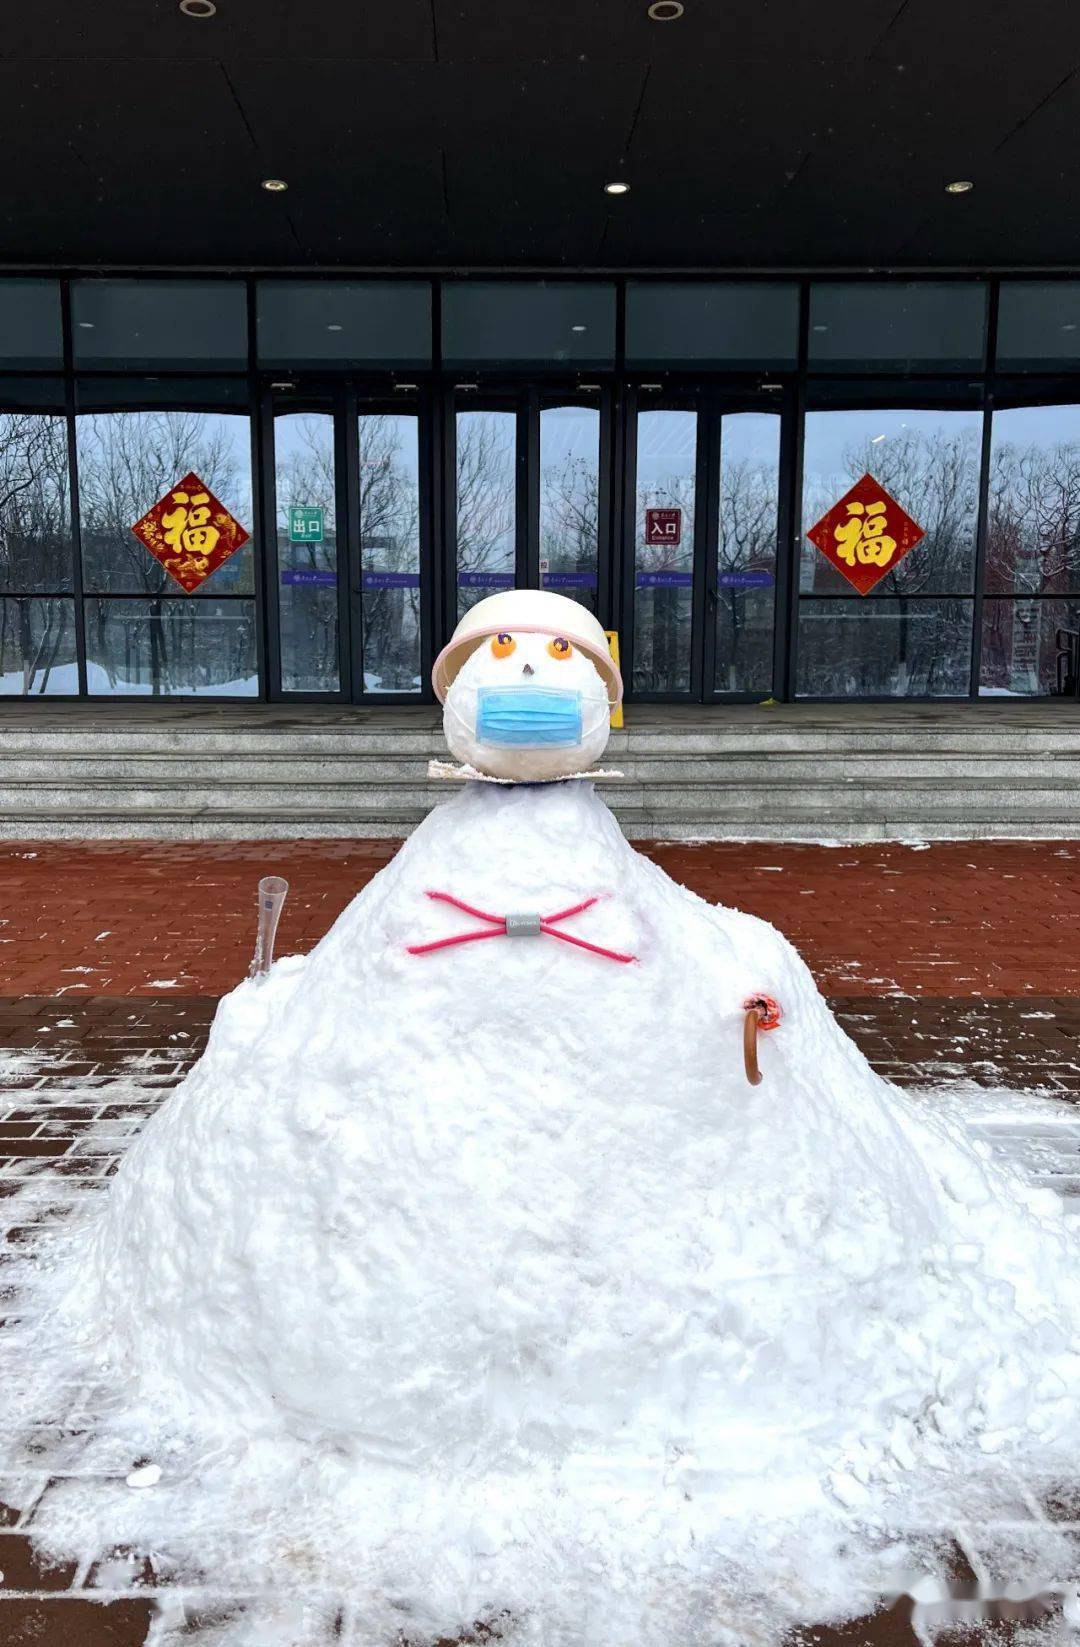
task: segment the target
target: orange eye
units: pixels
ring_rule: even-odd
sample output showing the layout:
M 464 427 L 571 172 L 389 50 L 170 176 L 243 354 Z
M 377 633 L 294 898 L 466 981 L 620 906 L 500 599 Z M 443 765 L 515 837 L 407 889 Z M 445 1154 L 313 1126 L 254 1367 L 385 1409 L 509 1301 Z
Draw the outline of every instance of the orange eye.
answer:
M 516 650 L 516 643 L 511 634 L 500 633 L 493 638 L 491 644 L 492 654 L 497 658 L 504 658 L 509 656 Z
M 548 644 L 547 650 L 553 658 L 562 660 L 571 657 L 573 648 L 570 643 L 563 637 L 555 637 Z

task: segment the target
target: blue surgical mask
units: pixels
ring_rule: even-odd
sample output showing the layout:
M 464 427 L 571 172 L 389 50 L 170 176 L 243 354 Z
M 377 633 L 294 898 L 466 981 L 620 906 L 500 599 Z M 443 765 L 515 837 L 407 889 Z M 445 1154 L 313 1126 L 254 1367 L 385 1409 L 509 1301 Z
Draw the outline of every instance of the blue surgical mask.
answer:
M 480 687 L 477 692 L 476 735 L 481 743 L 513 747 L 574 747 L 582 741 L 582 693 L 577 690 L 529 685 L 519 685 L 508 687 Z

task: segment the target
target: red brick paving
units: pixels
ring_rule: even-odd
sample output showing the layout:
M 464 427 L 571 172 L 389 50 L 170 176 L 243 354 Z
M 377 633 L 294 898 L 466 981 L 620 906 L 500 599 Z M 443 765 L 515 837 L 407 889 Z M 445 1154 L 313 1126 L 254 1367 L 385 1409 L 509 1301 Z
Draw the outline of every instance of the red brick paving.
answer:
M 911 995 L 1000 997 L 1080 995 L 1080 843 L 1038 842 L 936 843 L 923 850 L 893 844 L 839 848 L 723 842 L 706 845 L 647 845 L 642 849 L 678 879 L 710 899 L 747 909 L 778 924 L 803 952 L 824 991 L 831 996 Z M 221 994 L 245 973 L 253 944 L 255 886 L 261 874 L 282 873 L 291 883 L 278 940 L 278 953 L 306 951 L 321 937 L 349 900 L 394 853 L 397 844 L 380 840 L 193 844 L 104 842 L 0 843 L 0 995 Z

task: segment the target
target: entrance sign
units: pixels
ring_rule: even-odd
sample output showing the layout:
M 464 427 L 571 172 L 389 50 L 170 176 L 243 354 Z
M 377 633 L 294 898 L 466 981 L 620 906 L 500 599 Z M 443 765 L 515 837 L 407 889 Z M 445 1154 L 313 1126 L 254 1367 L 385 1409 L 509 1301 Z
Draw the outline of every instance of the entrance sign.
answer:
M 807 533 L 808 538 L 823 555 L 861 595 L 866 595 L 925 536 L 925 532 L 869 473 L 865 473 Z
M 291 505 L 289 509 L 289 541 L 295 543 L 321 543 L 324 538 L 324 507 L 318 506 Z
M 682 521 L 682 509 L 678 507 L 653 507 L 645 509 L 645 543 L 650 546 L 676 547 L 681 544 Z
M 186 593 L 191 594 L 249 539 L 250 534 L 228 511 L 194 472 L 189 472 L 137 522 L 130 528 L 132 532 Z

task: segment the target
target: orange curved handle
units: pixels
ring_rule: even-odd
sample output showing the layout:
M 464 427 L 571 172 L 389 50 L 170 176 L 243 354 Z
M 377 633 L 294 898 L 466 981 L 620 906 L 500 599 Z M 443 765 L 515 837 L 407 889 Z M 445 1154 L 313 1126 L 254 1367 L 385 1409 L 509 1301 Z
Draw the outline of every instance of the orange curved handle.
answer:
M 758 1064 L 757 1053 L 757 1041 L 759 1025 L 759 1017 L 756 1008 L 750 1008 L 745 1012 L 743 1042 L 744 1065 L 747 1082 L 753 1086 L 760 1084 L 762 1078 Z
M 778 1027 L 782 1017 L 781 1007 L 774 998 L 764 995 L 756 995 L 747 998 L 743 1004 L 745 1014 L 743 1039 L 744 1067 L 748 1083 L 754 1086 L 760 1084 L 762 1078 L 758 1063 L 757 1052 L 758 1033 L 770 1031 Z

